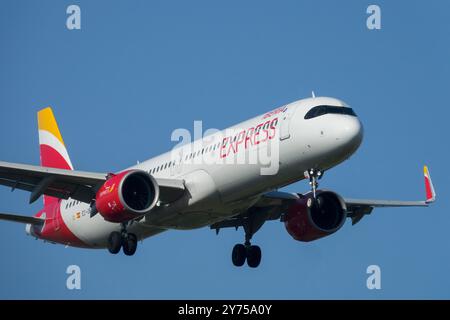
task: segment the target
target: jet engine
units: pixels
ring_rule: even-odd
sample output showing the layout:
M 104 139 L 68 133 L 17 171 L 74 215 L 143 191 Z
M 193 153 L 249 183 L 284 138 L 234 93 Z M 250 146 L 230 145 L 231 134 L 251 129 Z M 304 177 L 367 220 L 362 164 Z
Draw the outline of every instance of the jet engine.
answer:
M 309 193 L 303 196 L 289 207 L 285 219 L 285 226 L 289 234 L 296 240 L 306 242 L 312 241 L 332 234 L 341 228 L 345 222 L 346 214 L 346 206 L 344 200 L 335 192 L 318 190 L 316 194 L 316 199 L 314 199 L 313 194 Z
M 113 176 L 106 181 L 98 191 L 96 195 L 95 205 L 98 212 L 103 216 L 105 220 L 112 222 L 125 222 L 142 216 L 150 211 L 156 204 L 159 198 L 159 186 L 153 177 L 144 171 L 138 170 L 125 171 Z

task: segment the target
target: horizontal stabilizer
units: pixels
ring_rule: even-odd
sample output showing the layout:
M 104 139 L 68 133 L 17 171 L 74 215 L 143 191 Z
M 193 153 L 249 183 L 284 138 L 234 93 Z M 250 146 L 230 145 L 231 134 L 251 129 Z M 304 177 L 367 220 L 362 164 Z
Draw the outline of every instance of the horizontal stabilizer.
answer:
M 4 213 L 0 213 L 0 220 L 4 220 L 21 223 L 36 225 L 41 225 L 44 223 L 45 219 L 33 217 L 17 215 Z

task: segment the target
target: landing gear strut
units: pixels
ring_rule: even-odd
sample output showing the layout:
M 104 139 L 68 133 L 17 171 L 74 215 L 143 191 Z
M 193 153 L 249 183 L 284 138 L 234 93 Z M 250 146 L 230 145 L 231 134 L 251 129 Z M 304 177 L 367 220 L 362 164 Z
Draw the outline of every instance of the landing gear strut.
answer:
M 127 232 L 127 223 L 122 223 L 121 228 L 121 232 L 113 231 L 110 235 L 108 239 L 108 248 L 109 252 L 113 254 L 117 254 L 120 250 L 122 248 L 125 255 L 132 256 L 136 252 L 137 246 L 137 237 L 135 234 Z
M 323 174 L 323 173 L 321 170 L 312 168 L 304 172 L 305 179 L 306 178 L 308 178 L 310 182 L 309 183 L 311 187 L 311 191 L 313 192 L 313 198 L 316 199 L 316 192 L 319 184 L 318 181 L 319 180 L 322 178 Z
M 250 243 L 252 237 L 261 227 L 265 222 L 267 213 L 263 212 L 251 211 L 248 215 L 243 224 L 245 232 L 245 244 L 236 244 L 233 249 L 232 254 L 232 261 L 235 266 L 240 267 L 244 265 L 245 261 L 247 261 L 247 265 L 252 268 L 258 267 L 261 261 L 262 254 L 259 246 L 253 245 Z

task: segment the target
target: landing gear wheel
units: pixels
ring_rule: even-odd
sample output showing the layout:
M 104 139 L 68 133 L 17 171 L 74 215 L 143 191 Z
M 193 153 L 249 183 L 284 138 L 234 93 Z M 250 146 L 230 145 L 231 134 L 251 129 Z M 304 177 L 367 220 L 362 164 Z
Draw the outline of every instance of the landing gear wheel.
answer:
M 111 232 L 111 233 L 108 238 L 108 251 L 112 254 L 116 254 L 120 251 L 122 244 L 122 238 L 120 233 L 118 232 Z
M 232 261 L 235 266 L 240 267 L 244 265 L 246 259 L 247 251 L 244 245 L 242 244 L 236 244 L 233 249 L 232 254 Z
M 130 256 L 134 255 L 135 251 L 136 253 L 137 245 L 137 237 L 135 234 L 131 233 L 129 233 L 123 238 L 123 242 L 122 245 L 124 254 Z
M 262 256 L 260 247 L 258 246 L 253 245 L 247 248 L 247 263 L 249 267 L 254 268 L 258 267 L 261 261 L 261 256 Z

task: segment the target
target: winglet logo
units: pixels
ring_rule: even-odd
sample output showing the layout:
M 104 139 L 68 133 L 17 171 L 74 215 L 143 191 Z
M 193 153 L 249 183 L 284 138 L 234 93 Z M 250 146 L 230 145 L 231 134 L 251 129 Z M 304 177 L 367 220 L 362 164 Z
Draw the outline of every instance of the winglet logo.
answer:
M 429 203 L 435 201 L 436 196 L 435 192 L 427 166 L 424 166 L 424 177 L 425 181 L 426 197 L 426 202 Z

